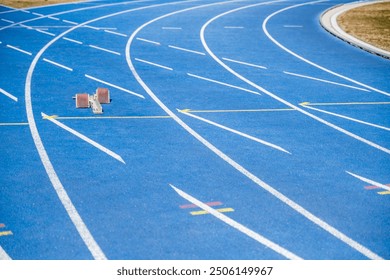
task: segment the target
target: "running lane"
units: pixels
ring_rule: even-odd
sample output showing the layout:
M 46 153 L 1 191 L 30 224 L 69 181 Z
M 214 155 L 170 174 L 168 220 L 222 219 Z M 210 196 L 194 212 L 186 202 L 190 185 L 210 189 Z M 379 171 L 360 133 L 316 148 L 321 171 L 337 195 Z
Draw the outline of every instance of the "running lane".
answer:
M 9 232 L 0 237 L 1 248 L 12 259 L 243 259 L 346 259 L 389 258 L 386 217 L 388 172 L 388 85 L 384 76 L 389 66 L 388 61 L 367 54 L 335 39 L 321 29 L 317 17 L 336 2 L 268 1 L 99 1 L 18 11 L 3 10 L 0 51 L 7 59 L 1 63 L 2 71 L 10 78 L 1 82 L 3 104 L 8 104 L 2 115 L 3 154 L 10 164 L 1 164 L 2 196 L 1 232 Z M 80 92 L 93 93 L 98 86 L 110 88 L 112 103 L 103 106 L 104 114 L 97 117 L 88 109 L 75 109 L 72 96 Z

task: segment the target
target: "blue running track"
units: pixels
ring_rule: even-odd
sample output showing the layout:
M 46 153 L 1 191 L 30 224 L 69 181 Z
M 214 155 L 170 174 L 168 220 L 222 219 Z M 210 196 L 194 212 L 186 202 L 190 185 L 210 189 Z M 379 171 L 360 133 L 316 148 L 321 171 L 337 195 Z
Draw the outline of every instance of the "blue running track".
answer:
M 258 0 L 237 1 L 203 0 L 176 1 L 170 0 L 112 1 L 83 2 L 24 9 L 15 9 L 0 5 L 0 259 L 127 259 L 131 260 L 164 259 L 351 259 L 390 259 L 390 61 L 349 45 L 326 32 L 318 22 L 322 12 L 344 1 Z M 78 93 L 93 94 L 97 87 L 109 88 L 112 102 L 103 106 L 104 114 L 94 115 L 90 109 L 76 109 L 73 97 Z

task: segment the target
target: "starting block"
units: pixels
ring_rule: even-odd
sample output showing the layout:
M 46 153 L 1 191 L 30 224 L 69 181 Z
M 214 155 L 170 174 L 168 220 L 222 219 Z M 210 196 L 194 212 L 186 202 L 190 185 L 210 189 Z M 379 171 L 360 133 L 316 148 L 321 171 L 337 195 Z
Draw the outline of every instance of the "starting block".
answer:
M 98 88 L 97 87 L 96 92 L 94 95 L 90 95 L 86 93 L 80 93 L 76 94 L 74 98 L 76 101 L 76 108 L 92 108 L 93 113 L 96 114 L 101 114 L 103 113 L 103 109 L 101 105 L 102 104 L 107 104 L 111 103 L 109 90 L 106 88 Z

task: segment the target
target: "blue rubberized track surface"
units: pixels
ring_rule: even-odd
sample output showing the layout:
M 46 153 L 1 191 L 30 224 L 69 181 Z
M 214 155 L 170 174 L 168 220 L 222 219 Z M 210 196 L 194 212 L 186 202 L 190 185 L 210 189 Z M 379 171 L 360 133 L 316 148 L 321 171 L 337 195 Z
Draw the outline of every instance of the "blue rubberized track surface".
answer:
M 349 45 L 326 32 L 319 23 L 319 17 L 327 9 L 344 1 L 170 1 L 152 0 L 148 1 L 93 1 L 32 8 L 21 10 L 0 5 L 0 159 L 0 257 L 14 259 L 358 259 L 390 259 L 390 186 L 390 104 L 389 61 Z M 93 93 L 98 86 L 110 89 L 112 103 L 103 105 L 103 115 L 94 115 L 90 109 L 76 109 L 73 97 L 76 93 Z

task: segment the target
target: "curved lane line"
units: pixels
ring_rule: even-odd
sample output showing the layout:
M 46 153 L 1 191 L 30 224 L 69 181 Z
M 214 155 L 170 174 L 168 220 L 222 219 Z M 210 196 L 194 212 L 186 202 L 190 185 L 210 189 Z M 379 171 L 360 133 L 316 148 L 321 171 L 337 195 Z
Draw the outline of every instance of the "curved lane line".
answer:
M 273 43 L 288 53 L 305 62 L 311 65 L 328 73 L 336 76 L 358 85 L 387 96 L 390 96 L 390 93 L 380 90 L 365 84 L 357 81 L 353 79 L 340 74 L 328 69 L 313 62 L 297 54 L 281 44 L 274 38 L 270 34 L 267 29 L 267 24 L 270 19 L 276 15 L 288 10 L 306 5 L 325 2 L 329 0 L 319 0 L 321 1 L 316 1 L 303 3 L 287 7 L 279 10 L 269 15 L 264 21 L 262 27 L 265 34 Z
M 145 27 L 159 20 L 179 13 L 188 11 L 190 9 L 186 9 L 175 12 L 161 16 L 150 21 L 139 27 L 130 37 L 126 46 L 126 58 L 130 69 L 136 79 L 154 101 L 170 116 L 182 127 L 189 133 L 214 153 L 242 174 L 268 192 L 300 214 L 317 225 L 362 254 L 371 259 L 383 259 L 365 247 L 350 238 L 319 218 L 292 200 L 263 181 L 239 164 L 216 147 L 191 128 L 167 107 L 153 92 L 142 79 L 137 72 L 131 60 L 131 56 L 130 47 L 136 35 Z M 273 1 L 271 2 L 265 2 L 257 5 L 263 5 L 280 1 Z
M 50 180 L 60 200 L 80 235 L 89 250 L 94 258 L 100 260 L 106 259 L 105 255 L 95 240 L 79 214 L 72 202 L 60 180 L 54 168 L 46 151 L 40 136 L 35 120 L 32 103 L 31 94 L 31 83 L 34 70 L 39 60 L 48 48 L 62 37 L 78 28 L 90 23 L 115 16 L 145 9 L 168 5 L 178 4 L 182 2 L 169 2 L 171 3 L 158 4 L 129 9 L 90 20 L 73 27 L 57 36 L 45 45 L 35 56 L 30 66 L 26 77 L 25 90 L 25 97 L 27 118 L 32 136 L 39 155 Z
M 126 46 L 126 56 L 127 62 L 131 71 L 138 82 L 155 102 L 170 116 L 182 127 L 189 133 L 204 145 L 221 158 L 254 182 L 260 184 L 264 184 L 268 188 L 271 193 L 273 192 L 282 196 L 282 200 L 286 201 L 292 201 L 259 179 L 220 150 L 209 142 L 199 134 L 190 127 L 168 108 L 153 92 L 146 84 L 139 75 L 134 66 L 131 60 L 131 56 L 130 47 L 135 38 L 140 31 L 147 26 L 162 19 L 181 13 L 189 11 L 196 9 L 203 8 L 215 5 L 226 4 L 226 2 L 219 2 L 185 9 L 173 12 L 156 18 L 142 25 L 136 30 L 133 33 L 130 37 Z M 280 0 L 266 2 L 259 4 L 264 5 L 272 3 L 279 2 Z M 176 189 L 171 185 L 179 194 L 184 194 L 177 189 Z
M 367 257 L 371 259 L 382 259 L 382 258 L 370 250 L 344 234 L 316 216 L 301 206 L 256 177 L 256 176 L 250 173 L 241 166 L 238 170 L 243 173 L 246 172 L 246 176 L 280 200 L 302 215 L 328 232 L 343 242 Z M 249 5 L 232 10 L 221 14 L 209 20 L 202 28 L 200 33 L 201 41 L 207 52 L 215 61 L 232 74 L 268 95 L 290 107 L 300 112 L 342 132 L 355 138 L 359 139 L 364 142 L 367 142 L 376 147 L 390 154 L 390 151 L 349 132 L 313 115 L 290 103 L 268 91 L 251 81 L 234 71 L 225 64 L 211 51 L 206 42 L 204 36 L 205 30 L 209 24 L 225 15 L 245 9 L 257 6 L 255 5 Z
M 243 81 L 278 101 L 318 121 L 355 139 L 373 147 L 382 151 L 390 155 L 390 149 L 381 146 L 373 142 L 351 132 L 345 129 L 331 123 L 317 116 L 312 114 L 293 104 L 285 100 L 262 87 L 241 75 L 228 66 L 211 51 L 206 42 L 204 33 L 206 28 L 214 21 L 226 15 L 239 11 L 243 9 L 250 8 L 257 5 L 248 5 L 250 6 L 241 7 L 221 14 L 209 20 L 202 28 L 200 35 L 202 43 L 208 54 L 219 64 L 228 71 Z M 322 1 L 317 1 L 305 3 L 306 5 L 309 4 L 324 2 Z M 298 5 L 302 6 L 303 4 Z M 371 88 L 369 89 L 375 90 Z

